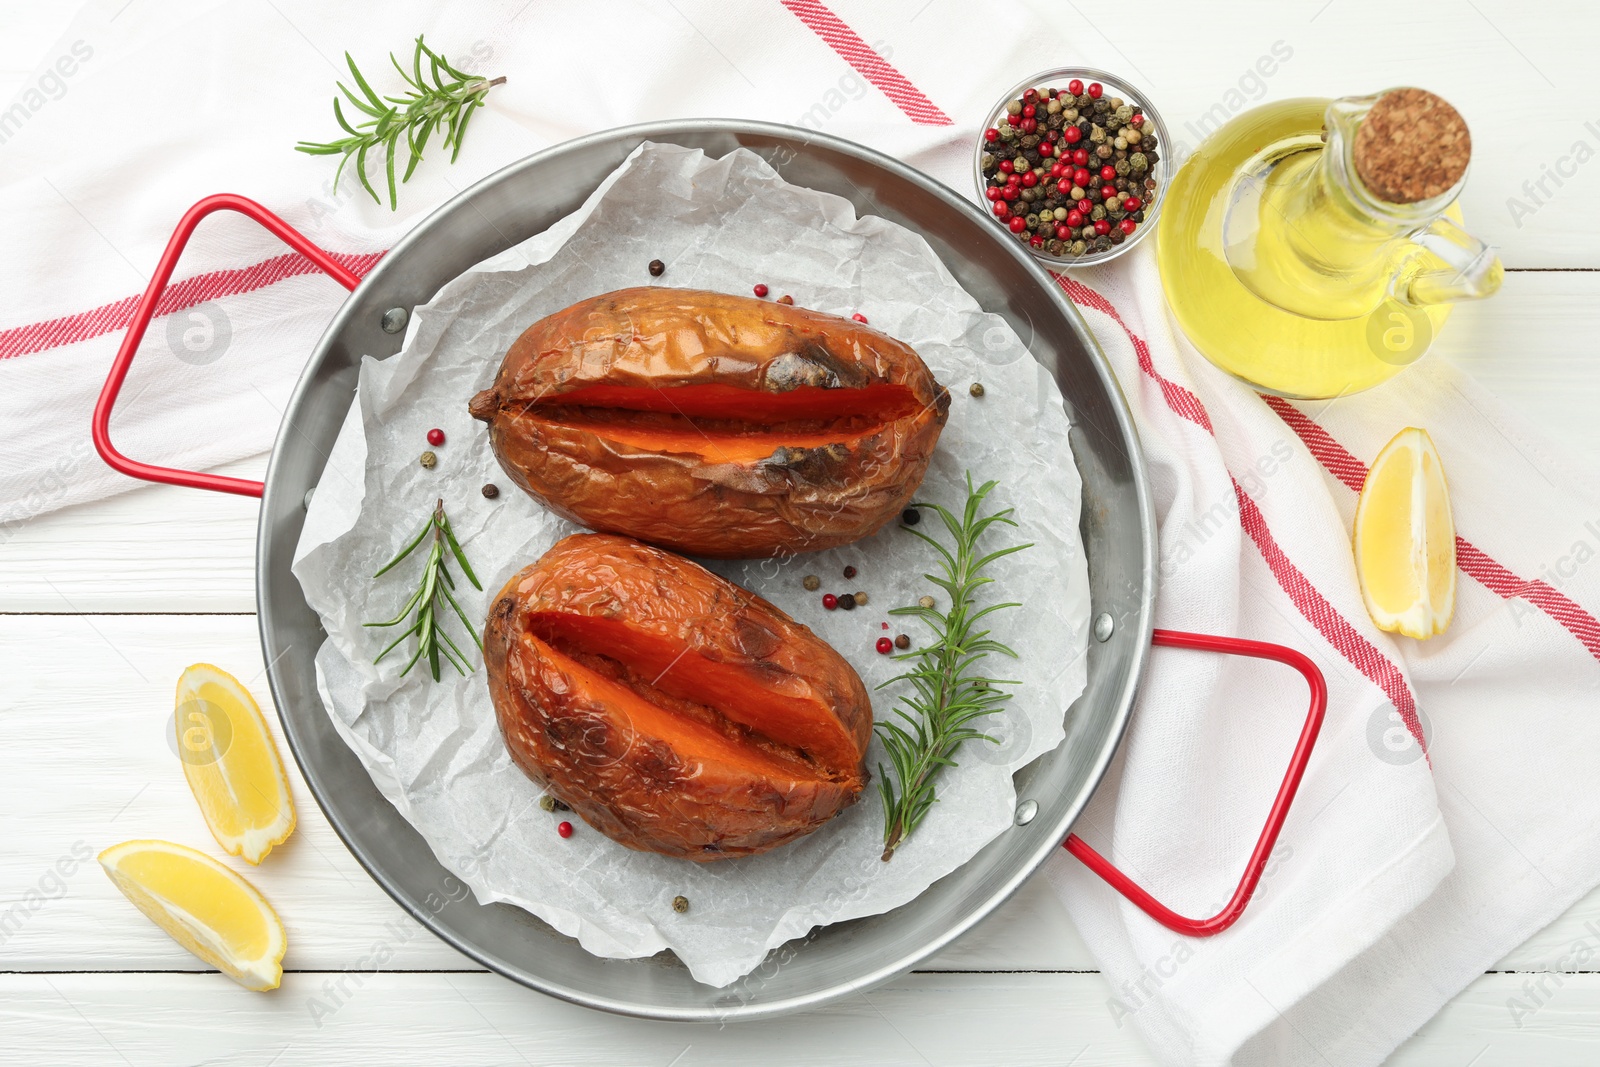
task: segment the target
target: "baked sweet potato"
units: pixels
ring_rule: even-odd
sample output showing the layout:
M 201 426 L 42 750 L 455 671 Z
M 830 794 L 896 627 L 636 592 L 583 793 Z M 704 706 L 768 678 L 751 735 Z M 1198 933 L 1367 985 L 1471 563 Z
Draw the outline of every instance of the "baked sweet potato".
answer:
M 653 287 L 622 290 L 585 300 L 530 325 L 506 353 L 494 385 L 471 399 L 470 413 L 489 424 L 491 443 L 507 476 L 558 513 L 595 530 L 624 534 L 693 555 L 721 558 L 753 558 L 830 548 L 869 536 L 902 510 L 920 483 L 948 414 L 949 396 L 911 348 L 860 323 L 788 305 L 710 292 Z
M 581 534 L 566 537 L 509 581 L 491 604 L 483 643 L 491 694 L 508 751 L 528 775 L 593 827 L 630 848 L 703 861 L 763 852 L 810 832 L 857 800 L 866 778 L 863 762 L 873 722 L 869 697 L 855 670 L 826 643 L 769 603 L 686 559 L 633 540 L 609 535 Z

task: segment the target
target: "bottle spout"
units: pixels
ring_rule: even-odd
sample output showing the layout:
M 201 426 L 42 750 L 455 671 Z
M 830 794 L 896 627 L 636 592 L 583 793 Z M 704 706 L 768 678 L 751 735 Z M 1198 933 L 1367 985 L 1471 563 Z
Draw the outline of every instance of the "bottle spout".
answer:
M 1493 248 L 1463 230 L 1447 216 L 1442 216 L 1413 238 L 1416 244 L 1444 263 L 1442 267 L 1422 269 L 1423 256 L 1414 257 L 1395 279 L 1394 294 L 1401 302 L 1418 307 L 1489 297 L 1499 290 L 1505 270 Z

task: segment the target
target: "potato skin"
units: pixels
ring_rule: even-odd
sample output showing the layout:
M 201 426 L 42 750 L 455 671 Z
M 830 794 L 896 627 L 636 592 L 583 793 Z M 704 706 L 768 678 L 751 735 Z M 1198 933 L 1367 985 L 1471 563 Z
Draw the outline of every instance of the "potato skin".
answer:
M 470 412 L 489 424 L 491 444 L 507 476 L 559 514 L 593 529 L 632 536 L 688 554 L 716 558 L 754 558 L 827 549 L 868 537 L 901 511 L 920 484 L 948 414 L 949 395 L 911 348 L 860 323 L 793 306 L 712 292 L 646 287 L 603 293 L 530 325 L 507 352 L 494 385 L 472 399 Z M 744 390 L 767 405 L 824 391 L 848 401 L 888 387 L 905 399 L 891 417 L 859 419 L 848 429 L 811 426 L 811 434 L 786 443 L 783 431 L 763 436 L 759 418 L 744 439 L 762 442 L 760 456 L 723 459 L 712 444 L 705 455 L 617 440 L 598 426 L 549 420 L 540 414 L 593 386 L 645 388 L 671 399 L 676 388 L 708 385 Z M 625 412 L 611 415 L 621 423 L 637 416 Z
M 864 758 L 872 727 L 870 698 L 855 671 L 827 644 L 771 604 L 680 557 L 626 538 L 584 533 L 565 538 L 506 583 L 491 605 L 484 637 L 490 692 L 508 748 L 517 766 L 596 829 L 631 848 L 703 862 L 762 852 L 809 833 L 858 799 L 865 781 Z M 608 652 L 627 659 L 630 642 L 653 650 L 666 669 L 646 655 L 634 658 L 640 672 L 602 657 Z M 613 635 L 586 648 L 568 640 L 593 625 Z M 718 698 L 713 711 L 682 695 Z M 679 679 L 678 693 L 669 692 L 666 679 Z

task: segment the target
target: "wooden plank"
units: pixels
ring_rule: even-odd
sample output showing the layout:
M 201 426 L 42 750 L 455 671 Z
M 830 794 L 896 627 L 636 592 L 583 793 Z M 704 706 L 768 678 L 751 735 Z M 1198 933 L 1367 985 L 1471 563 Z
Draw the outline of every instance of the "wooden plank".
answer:
M 1058 974 L 914 975 L 829 1008 L 775 1020 L 718 1026 L 656 1023 L 607 1015 L 552 1000 L 487 973 L 312 973 L 286 974 L 282 988 L 269 994 L 245 993 L 217 974 L 0 974 L 0 1026 L 11 1061 L 74 1064 L 269 1063 L 275 1067 L 376 1062 L 692 1067 L 777 1062 L 817 1065 L 874 1063 L 892 1067 L 965 1067 L 972 1064 L 1143 1065 L 1156 1063 L 1127 1019 L 1120 1028 L 1106 1007 L 1109 989 L 1098 975 Z M 1590 1067 L 1600 998 L 1600 975 L 1573 976 L 1530 997 L 1527 975 L 1490 974 L 1478 979 L 1391 1057 L 1389 1067 Z
M 254 551 L 257 503 L 251 499 L 152 485 L 107 500 L 47 513 L 0 534 L 0 578 L 0 612 L 242 612 L 254 610 Z M 1490 301 L 1461 307 L 1440 339 L 1438 353 L 1472 372 L 1506 404 L 1556 442 L 1600 460 L 1600 423 L 1591 416 L 1600 406 L 1600 374 L 1595 373 L 1591 348 L 1581 339 L 1600 330 L 1600 273 L 1541 272 L 1509 275 L 1503 292 Z M 260 477 L 264 456 L 224 468 L 226 473 Z

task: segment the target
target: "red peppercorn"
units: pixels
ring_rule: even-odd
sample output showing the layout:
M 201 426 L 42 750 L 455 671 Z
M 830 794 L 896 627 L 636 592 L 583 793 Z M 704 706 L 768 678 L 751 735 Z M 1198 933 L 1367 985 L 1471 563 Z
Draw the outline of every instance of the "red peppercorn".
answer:
M 1120 231 L 1126 235 L 1132 235 L 1137 228 L 1137 224 L 1130 218 L 1125 218 L 1119 222 Z
M 884 630 L 888 630 L 890 625 L 886 622 L 882 622 L 879 627 Z
M 881 637 L 877 639 L 875 646 L 878 653 L 884 655 L 888 654 L 894 649 L 893 641 L 887 637 Z
M 1140 114 L 1134 114 L 1130 119 L 1130 124 L 1136 127 L 1141 127 L 1146 119 L 1141 112 Z
M 1022 110 L 1023 116 L 1031 118 L 1036 116 L 1037 110 L 1034 104 L 1029 103 L 1024 106 Z M 1036 100 L 1036 93 L 1034 97 Z M 1025 99 L 1027 98 L 1025 94 Z
M 984 131 L 984 139 L 988 142 L 995 142 L 999 136 L 997 128 L 990 127 Z
M 1014 172 L 1006 177 L 1006 184 L 1009 185 L 1015 186 L 1020 184 L 1022 180 L 1022 175 Z
M 1112 182 L 1117 178 L 1117 173 L 1114 166 L 1108 164 L 1101 167 L 1099 174 L 1102 179 L 1107 182 Z
M 1081 140 L 1083 135 L 1081 129 L 1075 125 L 1067 127 L 1063 131 L 1063 139 L 1070 144 L 1076 144 Z
M 1022 175 L 1020 179 L 1020 184 L 1025 187 L 1033 187 L 1037 185 L 1038 179 L 1036 175 L 1030 170 Z
M 1067 91 L 1074 96 L 1082 95 L 1084 89 L 1084 83 L 1078 79 L 1072 79 L 1068 84 Z
M 1083 226 L 1083 217 L 1080 211 L 1073 210 L 1068 212 L 1064 223 L 1069 230 Z
M 428 444 L 435 447 L 442 446 L 445 442 L 446 436 L 443 430 L 438 428 L 434 428 L 427 431 L 426 438 Z
M 1012 232 L 1019 233 L 1023 231 L 1026 227 L 1026 219 L 1021 216 L 1013 216 L 1008 224 Z
M 1018 199 L 1020 195 L 1020 184 L 1008 183 L 1002 192 L 1003 199 L 1007 201 L 1014 201 Z
M 1038 145 L 1038 152 L 1042 158 L 1051 158 L 1054 154 L 1054 148 L 1047 142 Z
M 1088 149 L 1080 148 L 1073 151 L 1073 162 L 1080 166 L 1086 165 L 1089 158 Z
M 1094 222 L 1093 227 L 1097 235 L 1107 235 L 1110 231 L 1110 222 L 1106 219 L 1101 219 Z
M 867 317 L 858 312 L 851 316 L 853 320 L 865 324 L 869 323 Z
M 559 836 L 563 838 L 570 838 L 574 831 L 573 825 L 567 821 L 561 821 L 556 828 Z
M 1025 118 L 1021 120 L 1020 127 L 1024 134 L 1031 134 L 1037 131 L 1037 119 L 1033 118 Z
M 1051 165 L 1049 172 L 1050 177 L 1055 178 L 1059 178 L 1067 173 L 1067 168 L 1064 163 L 1059 161 Z
M 1087 87 L 1087 93 L 1093 99 L 1099 99 L 1103 93 L 1103 86 L 1099 83 L 1090 83 Z
M 1143 207 L 1143 201 L 1136 196 L 1128 196 L 1123 203 L 1124 210 L 1131 212 L 1136 211 Z
M 1056 189 L 1059 194 L 1064 196 L 1070 194 L 1071 185 L 1069 177 L 1063 177 L 1056 183 Z
M 1001 190 L 993 185 L 985 189 L 985 196 L 988 200 L 993 201 L 1001 198 Z
M 1103 198 L 1108 200 L 1117 195 L 1117 191 L 1114 185 L 1110 184 L 1106 184 L 1101 187 L 1100 191 Z
M 1026 104 L 1038 99 L 1038 89 L 1030 88 L 1023 93 L 1023 99 Z
M 1001 173 L 1009 174 L 1014 171 L 1014 165 L 1012 160 L 1008 159 L 1003 159 L 998 163 L 997 168 Z
M 993 214 L 1001 218 L 1005 218 L 1009 213 L 1008 203 L 1003 199 L 995 202 L 992 208 Z
M 827 610 L 831 611 L 836 609 L 838 605 L 838 600 L 836 595 L 831 593 L 823 594 L 822 601 L 823 607 Z
M 763 283 L 758 283 L 753 287 L 753 291 L 756 296 L 763 298 L 767 296 L 769 291 L 768 286 Z
M 1073 184 L 1080 187 L 1086 187 L 1091 180 L 1091 174 L 1086 168 L 1079 168 L 1074 171 L 1072 178 Z
M 1032 248 L 1037 249 L 1042 248 L 1045 242 L 1042 236 L 1036 234 L 1029 239 L 1029 243 Z

